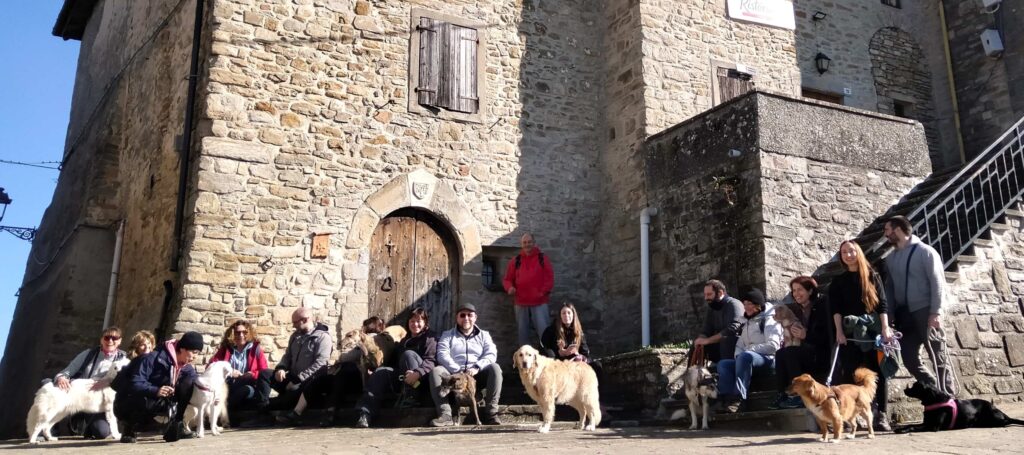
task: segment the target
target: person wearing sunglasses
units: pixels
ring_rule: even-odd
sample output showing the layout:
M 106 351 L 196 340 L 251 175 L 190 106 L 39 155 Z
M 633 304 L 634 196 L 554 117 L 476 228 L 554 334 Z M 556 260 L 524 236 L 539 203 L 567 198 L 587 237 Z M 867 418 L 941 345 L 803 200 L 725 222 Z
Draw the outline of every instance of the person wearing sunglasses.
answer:
M 68 391 L 70 387 L 70 381 L 77 379 L 102 379 L 115 363 L 127 361 L 127 354 L 119 348 L 122 336 L 121 331 L 118 327 L 112 326 L 104 330 L 99 340 L 99 346 L 84 350 L 75 357 L 68 366 L 60 371 L 53 379 L 54 384 L 62 390 Z M 91 414 L 83 413 L 78 413 L 73 415 L 67 420 L 70 432 L 77 435 L 82 435 L 87 439 L 105 439 L 110 436 L 110 428 L 104 413 Z
M 209 362 L 224 361 L 229 362 L 233 370 L 227 381 L 229 391 L 227 404 L 230 411 L 245 407 L 258 407 L 263 404 L 269 399 L 270 391 L 269 383 L 258 381 L 260 371 L 268 368 L 268 363 L 259 341 L 255 336 L 254 326 L 246 320 L 237 320 L 228 327 L 222 339 L 220 346 Z M 228 412 L 230 416 L 238 415 L 232 412 Z
M 477 316 L 475 306 L 465 302 L 458 309 L 456 315 L 456 327 L 443 332 L 437 343 L 436 356 L 437 365 L 431 371 L 429 379 L 430 392 L 433 399 L 438 417 L 431 421 L 431 426 L 442 427 L 454 425 L 451 407 L 447 399 L 439 396 L 439 389 L 444 379 L 455 373 L 466 372 L 475 378 L 477 391 L 485 389 L 484 397 L 487 405 L 481 411 L 480 420 L 485 425 L 501 425 L 498 415 L 498 407 L 503 378 L 500 366 L 496 363 L 497 349 L 489 333 L 476 326 Z

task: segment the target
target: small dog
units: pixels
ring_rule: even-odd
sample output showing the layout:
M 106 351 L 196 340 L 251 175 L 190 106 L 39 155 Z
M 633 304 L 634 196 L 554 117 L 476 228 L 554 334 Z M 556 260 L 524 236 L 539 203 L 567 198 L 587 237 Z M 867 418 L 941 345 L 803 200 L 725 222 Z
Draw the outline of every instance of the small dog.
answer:
M 710 400 L 717 398 L 717 380 L 707 368 L 701 365 L 695 365 L 690 367 L 684 372 L 683 379 L 685 394 L 688 400 L 691 422 L 689 429 L 694 430 L 698 428 L 698 415 L 703 416 L 701 430 L 708 430 Z
M 52 383 L 45 384 L 37 392 L 27 418 L 26 425 L 30 444 L 37 444 L 40 432 L 48 442 L 58 440 L 51 433 L 52 426 L 67 416 L 81 412 L 90 413 L 104 413 L 110 428 L 111 435 L 116 441 L 120 436 L 113 410 L 113 405 L 116 393 L 109 385 L 119 371 L 128 364 L 127 358 L 121 362 L 115 363 L 103 378 L 98 380 L 86 379 L 78 379 L 71 381 L 69 390 L 65 392 Z
M 585 362 L 555 360 L 541 355 L 536 349 L 528 345 L 523 345 L 513 354 L 513 364 L 519 371 L 521 381 L 528 395 L 540 406 L 544 421 L 538 431 L 547 434 L 553 421 L 556 404 L 568 404 L 578 412 L 580 419 L 576 428 L 592 432 L 600 423 L 601 417 L 597 376 L 592 368 Z
M 398 342 L 406 336 L 406 330 L 400 326 L 388 326 L 383 332 L 375 334 L 366 334 L 360 329 L 353 330 L 345 334 L 340 343 L 341 356 L 338 362 L 356 362 L 361 364 L 363 370 L 371 371 L 385 364 Z
M 805 329 L 795 314 L 787 305 L 778 305 L 773 308 L 773 317 L 783 328 L 784 346 L 800 346 L 802 340 L 796 338 L 792 335 L 791 328 Z
M 990 428 L 1005 427 L 1011 425 L 1024 425 L 1024 420 L 1011 418 L 994 406 L 990 401 L 979 399 L 961 400 L 943 392 L 934 386 L 916 382 L 912 386 L 905 389 L 905 395 L 920 400 L 925 407 L 923 423 L 898 429 L 896 433 L 955 430 L 969 428 Z
M 821 442 L 837 442 L 843 438 L 843 422 L 850 424 L 852 429 L 847 438 L 854 439 L 857 429 L 857 418 L 862 417 L 867 424 L 869 439 L 874 438 L 873 417 L 871 407 L 876 391 L 877 374 L 866 368 L 858 368 L 854 373 L 854 383 L 828 387 L 818 383 L 807 373 L 794 378 L 787 393 L 800 395 L 807 409 L 813 413 L 821 432 Z M 833 440 L 828 439 L 828 425 L 833 427 Z
M 440 398 L 449 397 L 449 401 L 455 413 L 454 425 L 460 425 L 462 421 L 461 406 L 464 405 L 470 406 L 477 425 L 481 425 L 476 398 L 476 381 L 474 377 L 465 372 L 459 372 L 451 375 L 443 380 L 438 392 Z
M 189 409 L 195 408 L 196 413 L 194 418 L 198 427 L 197 436 L 202 439 L 205 435 L 205 420 L 209 418 L 211 433 L 215 436 L 221 435 L 218 426 L 219 418 L 223 410 L 226 414 L 227 389 L 226 380 L 233 370 L 229 362 L 219 361 L 211 364 L 206 368 L 205 372 L 196 379 L 194 388 L 184 421 L 186 431 L 191 431 L 188 423 L 194 419 L 189 416 Z

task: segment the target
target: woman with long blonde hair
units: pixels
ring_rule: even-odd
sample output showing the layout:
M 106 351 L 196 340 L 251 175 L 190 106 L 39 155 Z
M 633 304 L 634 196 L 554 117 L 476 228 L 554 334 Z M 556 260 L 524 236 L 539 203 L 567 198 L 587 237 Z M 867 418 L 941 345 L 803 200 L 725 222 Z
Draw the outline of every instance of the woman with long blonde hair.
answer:
M 879 333 L 886 340 L 892 339 L 893 334 L 889 324 L 886 301 L 882 282 L 867 260 L 860 246 L 854 240 L 846 240 L 840 246 L 839 253 L 844 272 L 832 280 L 828 292 L 835 330 L 835 338 L 839 351 L 839 358 L 832 378 L 841 378 L 841 383 L 852 383 L 853 372 L 857 367 L 864 366 L 879 374 L 875 402 L 876 409 L 874 426 L 877 431 L 891 431 L 887 414 L 887 393 L 886 380 L 879 367 L 878 357 L 874 348 L 874 336 Z M 866 320 L 870 319 L 880 321 L 880 332 L 870 333 L 866 338 L 853 340 L 849 339 L 844 329 L 843 319 L 851 316 Z

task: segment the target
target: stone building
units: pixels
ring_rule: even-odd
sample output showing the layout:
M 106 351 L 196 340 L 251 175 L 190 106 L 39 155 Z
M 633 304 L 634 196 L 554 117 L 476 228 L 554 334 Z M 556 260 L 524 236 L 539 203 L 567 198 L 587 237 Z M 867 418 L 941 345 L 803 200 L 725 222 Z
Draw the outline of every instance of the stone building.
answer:
M 885 190 L 832 196 L 837 199 L 873 195 L 856 218 L 770 197 L 746 208 L 775 207 L 761 222 L 775 234 L 749 237 L 768 258 L 753 272 L 726 271 L 714 260 L 695 263 L 683 273 L 674 260 L 692 255 L 681 247 L 653 267 L 663 280 L 685 275 L 680 289 L 654 296 L 665 317 L 688 321 L 656 327 L 655 343 L 681 340 L 693 314 L 670 306 L 691 306 L 693 281 L 725 273 L 738 284 L 765 286 L 778 298 L 786 276 L 829 260 L 825 250 L 837 237 L 859 231 L 931 171 L 963 162 L 960 143 L 983 143 L 1009 125 L 976 124 L 958 133 L 955 99 L 978 87 L 962 87 L 943 41 L 944 28 L 939 6 L 858 0 L 822 2 L 763 1 L 769 11 L 740 11 L 738 1 L 610 0 L 259 0 L 66 0 L 53 34 L 82 42 L 61 178 L 35 243 L 19 299 L 0 377 L 12 394 L 14 415 L 22 415 L 39 377 L 50 375 L 97 336 L 105 320 L 127 330 L 156 329 L 163 338 L 191 330 L 201 331 L 212 349 L 231 320 L 253 319 L 274 363 L 291 333 L 289 314 L 299 306 L 314 308 L 336 336 L 374 314 L 397 322 L 413 303 L 430 307 L 434 329 L 451 327 L 451 308 L 458 302 L 474 302 L 507 361 L 515 331 L 510 301 L 500 290 L 500 276 L 522 233 L 533 232 L 557 271 L 553 302 L 574 301 L 597 355 L 633 350 L 640 345 L 638 213 L 680 191 L 681 176 L 714 177 L 699 161 L 680 168 L 661 168 L 654 149 L 660 133 L 721 105 L 726 107 L 692 125 L 702 138 L 736 130 L 701 122 L 721 113 L 759 111 L 760 138 L 745 138 L 743 167 L 780 178 L 756 187 L 771 195 L 794 182 L 836 176 L 863 156 L 843 153 L 875 147 L 861 177 Z M 654 227 L 656 240 L 708 250 L 699 228 L 680 224 L 700 206 L 684 204 Z M 808 247 L 807 242 L 773 244 L 771 238 L 809 238 L 791 217 L 807 215 L 821 232 L 827 219 L 841 224 L 795 265 L 778 259 L 776 249 Z M 832 143 L 831 153 L 817 153 L 805 137 L 799 151 L 769 147 L 771 134 L 798 138 L 801 126 L 828 121 L 808 138 Z M 984 81 L 1019 86 L 1006 53 L 1004 77 Z M 18 418 L 0 422 L 3 435 L 20 432 Z M 995 111 L 1003 121 L 1021 111 L 1011 103 Z M 886 144 L 867 137 L 884 130 L 900 140 Z M 961 7 L 956 25 L 967 30 L 972 13 Z M 771 115 L 801 114 L 769 127 Z M 819 53 L 832 59 L 827 72 L 818 69 Z M 958 107 L 976 110 L 980 99 Z M 726 103 L 755 88 L 761 92 Z

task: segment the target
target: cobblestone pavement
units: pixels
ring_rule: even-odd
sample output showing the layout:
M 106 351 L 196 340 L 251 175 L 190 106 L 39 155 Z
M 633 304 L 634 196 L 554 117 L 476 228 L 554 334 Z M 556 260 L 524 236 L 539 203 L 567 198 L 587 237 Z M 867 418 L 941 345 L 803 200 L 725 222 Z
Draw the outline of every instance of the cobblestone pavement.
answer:
M 202 440 L 185 440 L 170 444 L 162 442 L 157 436 L 144 437 L 135 445 L 74 439 L 30 446 L 21 441 L 0 441 L 0 453 L 66 453 L 82 454 L 119 452 L 137 454 L 192 453 L 228 454 L 233 453 L 257 454 L 376 453 L 429 453 L 433 450 L 456 450 L 466 453 L 586 453 L 590 454 L 651 453 L 708 453 L 726 450 L 744 453 L 846 453 L 863 455 L 866 450 L 888 453 L 1019 453 L 1024 434 L 1024 428 L 974 429 L 950 432 L 903 435 L 884 434 L 873 440 L 859 438 L 831 445 L 817 442 L 811 433 L 774 434 L 727 431 L 690 431 L 677 428 L 650 427 L 605 429 L 587 433 L 561 428 L 546 434 L 537 434 L 535 425 L 448 429 L 326 429 L 312 428 L 294 429 L 276 428 L 252 430 L 228 430 L 218 437 L 208 436 Z

